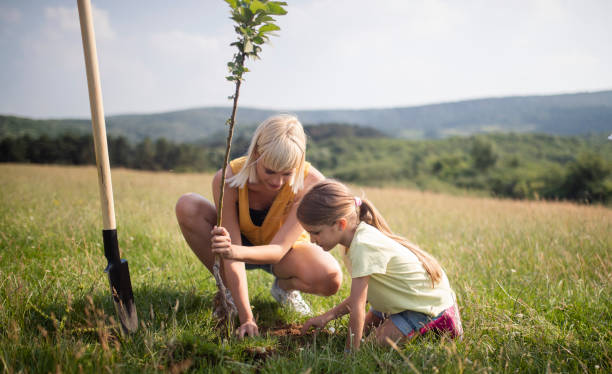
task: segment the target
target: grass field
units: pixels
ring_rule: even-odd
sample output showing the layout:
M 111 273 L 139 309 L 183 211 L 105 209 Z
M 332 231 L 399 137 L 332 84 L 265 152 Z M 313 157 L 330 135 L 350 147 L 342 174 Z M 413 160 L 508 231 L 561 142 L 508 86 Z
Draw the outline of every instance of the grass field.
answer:
M 100 207 L 95 168 L 0 164 L 0 365 L 4 372 L 234 372 L 331 373 L 412 372 L 504 372 L 612 372 L 612 209 L 557 202 L 516 201 L 444 195 L 408 190 L 353 187 L 374 202 L 397 233 L 407 236 L 439 259 L 456 291 L 464 323 L 465 339 L 459 343 L 432 336 L 417 339 L 396 350 L 366 345 L 356 355 L 342 354 L 347 328 L 347 318 L 331 322 L 336 331 L 297 336 L 294 328 L 305 320 L 277 306 L 268 292 L 272 277 L 258 270 L 249 272 L 249 291 L 262 336 L 252 339 L 225 338 L 224 330 L 215 327 L 210 308 L 215 290 L 214 279 L 197 260 L 183 240 L 174 217 L 174 204 L 181 194 L 191 191 L 210 196 L 211 175 L 159 173 L 113 170 L 113 180 L 119 241 L 123 256 L 128 259 L 141 327 L 135 335 L 126 338 L 117 333 L 103 255 Z M 316 312 L 323 312 L 348 294 L 348 275 L 339 294 L 328 298 L 304 295 Z

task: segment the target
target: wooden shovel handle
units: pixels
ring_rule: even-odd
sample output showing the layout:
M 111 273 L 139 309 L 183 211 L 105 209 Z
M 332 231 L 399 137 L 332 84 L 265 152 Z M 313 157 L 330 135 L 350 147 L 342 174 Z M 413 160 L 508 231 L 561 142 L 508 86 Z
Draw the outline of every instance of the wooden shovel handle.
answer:
M 91 112 L 94 145 L 100 192 L 103 221 L 104 230 L 116 229 L 112 185 L 108 152 L 105 122 L 97 54 L 92 14 L 90 0 L 77 0 L 85 60 Z

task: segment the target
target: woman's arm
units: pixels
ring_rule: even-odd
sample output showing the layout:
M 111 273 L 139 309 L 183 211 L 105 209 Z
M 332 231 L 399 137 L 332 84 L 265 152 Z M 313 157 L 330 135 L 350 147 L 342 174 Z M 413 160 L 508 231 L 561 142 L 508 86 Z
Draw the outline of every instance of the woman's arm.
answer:
M 246 273 L 244 263 L 230 259 L 223 259 L 223 273 L 225 282 L 233 297 L 238 313 L 241 325 L 239 330 L 239 334 L 258 335 L 257 327 L 255 323 L 249 301 L 247 281 Z M 226 184 L 224 191 L 224 200 L 222 212 L 222 223 L 225 228 L 231 237 L 231 241 L 237 245 L 241 245 L 241 239 L 236 206 L 238 196 L 237 192 L 237 188 L 233 188 Z M 217 206 L 220 193 L 221 175 L 222 171 L 220 169 L 213 178 L 212 187 L 215 205 Z M 231 168 L 228 168 L 226 172 L 226 179 L 233 175 Z
M 297 219 L 297 209 L 298 203 L 307 189 L 325 177 L 314 167 L 310 167 L 309 172 L 304 182 L 304 187 L 296 196 L 285 221 L 279 230 L 272 239 L 270 243 L 266 245 L 254 246 L 244 246 L 237 244 L 235 240 L 231 240 L 232 243 L 231 248 L 218 248 L 214 251 L 227 259 L 231 259 L 256 264 L 274 264 L 280 261 L 292 247 L 295 242 L 300 236 L 304 230 Z M 234 238 L 232 231 L 225 227 L 228 231 L 230 236 Z M 232 213 L 236 216 L 236 210 Z M 239 235 L 239 228 L 237 235 Z
M 367 300 L 367 293 L 369 276 L 363 276 L 365 277 L 354 278 L 352 279 L 351 290 L 347 307 L 350 311 L 349 330 L 345 349 L 359 349 L 363 333 L 365 317 L 365 307 Z

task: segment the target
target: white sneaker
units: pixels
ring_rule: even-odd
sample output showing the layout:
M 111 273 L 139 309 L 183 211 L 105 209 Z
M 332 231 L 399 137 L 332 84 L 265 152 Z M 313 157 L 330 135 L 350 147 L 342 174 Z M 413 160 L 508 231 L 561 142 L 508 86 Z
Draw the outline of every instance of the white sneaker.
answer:
M 305 315 L 311 315 L 311 310 L 307 303 L 303 299 L 299 291 L 295 290 L 291 291 L 287 291 L 282 289 L 278 286 L 278 280 L 276 277 L 272 286 L 270 292 L 276 301 L 283 305 L 287 305 L 295 311 L 300 314 Z

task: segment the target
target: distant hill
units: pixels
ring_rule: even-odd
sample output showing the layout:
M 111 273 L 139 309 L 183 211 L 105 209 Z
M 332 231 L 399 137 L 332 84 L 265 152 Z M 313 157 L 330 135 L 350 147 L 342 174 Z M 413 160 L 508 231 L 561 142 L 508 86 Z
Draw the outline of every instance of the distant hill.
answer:
M 390 136 L 411 139 L 443 138 L 448 136 L 495 132 L 508 133 L 541 133 L 557 135 L 571 135 L 608 132 L 612 131 L 612 91 L 601 92 L 538 96 L 491 98 L 409 107 L 382 109 L 288 111 L 297 115 L 306 126 L 327 123 L 349 124 L 370 127 Z M 230 107 L 209 107 L 154 114 L 108 116 L 107 121 L 108 134 L 118 136 L 122 135 L 133 141 L 139 141 L 147 137 L 154 139 L 162 137 L 179 142 L 192 142 L 204 139 L 223 131 L 225 122 L 230 113 Z M 64 120 L 36 120 L 11 116 L 0 116 L 0 137 L 22 135 L 28 133 L 34 135 L 47 134 L 52 135 L 68 131 L 77 133 L 90 132 L 89 120 L 68 119 Z M 251 127 L 279 111 L 247 108 L 239 108 L 237 122 L 239 126 Z

